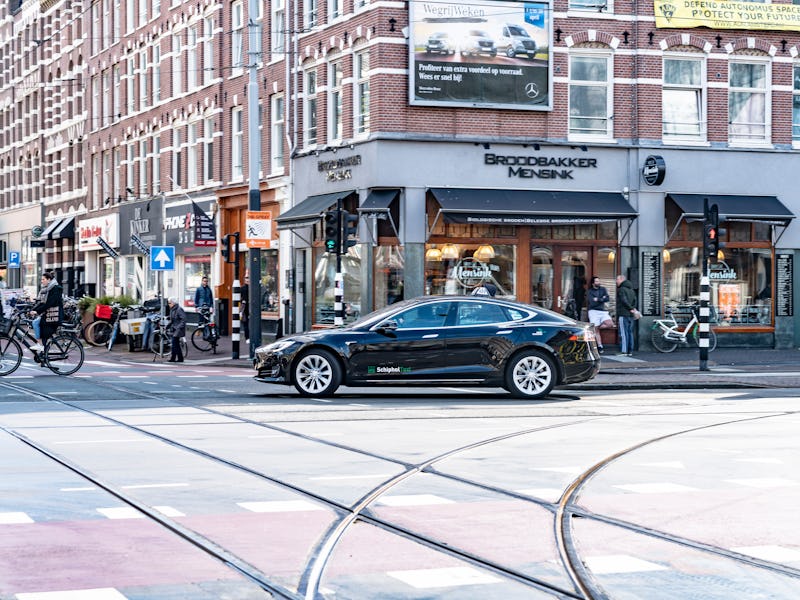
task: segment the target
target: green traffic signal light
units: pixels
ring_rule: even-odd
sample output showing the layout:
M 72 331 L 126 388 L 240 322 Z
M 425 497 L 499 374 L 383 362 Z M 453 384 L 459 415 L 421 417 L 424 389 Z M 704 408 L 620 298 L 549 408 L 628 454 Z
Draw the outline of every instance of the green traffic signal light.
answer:
M 340 226 L 340 217 L 339 210 L 333 210 L 325 213 L 324 220 L 325 248 L 328 253 L 339 252 L 340 246 L 340 235 L 341 231 Z

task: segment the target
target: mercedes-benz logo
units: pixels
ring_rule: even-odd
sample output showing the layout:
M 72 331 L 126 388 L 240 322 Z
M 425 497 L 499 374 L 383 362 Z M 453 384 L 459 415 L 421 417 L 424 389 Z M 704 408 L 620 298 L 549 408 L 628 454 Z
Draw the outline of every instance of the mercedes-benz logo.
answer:
M 532 99 L 537 97 L 539 94 L 538 86 L 535 83 L 531 82 L 525 85 L 525 93 L 527 97 Z

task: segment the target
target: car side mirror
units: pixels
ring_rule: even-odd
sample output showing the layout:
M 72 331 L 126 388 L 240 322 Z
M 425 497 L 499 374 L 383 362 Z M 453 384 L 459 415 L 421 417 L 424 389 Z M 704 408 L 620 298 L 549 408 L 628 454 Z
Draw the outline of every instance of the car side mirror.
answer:
M 383 335 L 388 335 L 395 331 L 398 327 L 398 323 L 394 320 L 387 320 L 380 323 L 375 331 Z

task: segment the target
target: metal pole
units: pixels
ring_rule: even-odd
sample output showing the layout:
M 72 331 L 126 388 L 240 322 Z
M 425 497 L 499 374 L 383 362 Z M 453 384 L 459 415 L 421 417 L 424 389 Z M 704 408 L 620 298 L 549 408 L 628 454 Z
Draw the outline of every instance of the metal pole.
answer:
M 248 21 L 249 42 L 248 46 L 249 64 L 249 80 L 247 89 L 248 109 L 248 163 L 249 179 L 248 210 L 261 211 L 260 188 L 261 144 L 259 132 L 259 93 L 257 77 L 257 69 L 261 52 L 261 34 L 260 25 L 256 18 L 259 6 L 258 0 L 249 0 Z M 260 310 L 261 276 L 260 250 L 256 248 L 248 248 L 248 261 L 250 277 L 249 286 L 249 317 L 250 341 L 249 354 L 251 358 L 255 355 L 255 348 L 260 345 L 262 337 Z
M 344 245 L 344 241 L 342 233 L 343 226 L 342 211 L 342 202 L 339 198 L 337 205 L 337 232 L 336 263 L 335 288 L 334 293 L 334 325 L 337 327 L 342 327 L 344 323 L 344 304 L 343 300 L 344 292 L 342 266 L 342 250 Z
M 699 371 L 708 371 L 709 325 L 709 304 L 710 296 L 709 273 L 709 260 L 707 235 L 709 222 L 709 211 L 708 198 L 704 198 L 704 209 L 702 267 L 700 294 L 699 325 Z
M 240 356 L 240 338 L 241 322 L 240 317 L 241 313 L 240 309 L 241 305 L 240 271 L 239 258 L 239 233 L 227 234 L 226 244 L 228 247 L 228 261 L 232 260 L 234 267 L 234 277 L 232 293 L 232 358 L 237 360 Z M 231 248 L 230 240 L 232 239 L 235 245 Z

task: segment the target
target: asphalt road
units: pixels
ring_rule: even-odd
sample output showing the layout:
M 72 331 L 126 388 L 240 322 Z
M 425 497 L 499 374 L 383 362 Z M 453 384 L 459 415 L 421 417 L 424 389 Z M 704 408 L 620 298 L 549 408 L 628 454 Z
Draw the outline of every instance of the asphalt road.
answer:
M 337 599 L 638 598 L 797 598 L 800 593 L 800 492 L 797 394 L 792 389 L 638 390 L 562 390 L 543 401 L 518 401 L 499 390 L 461 388 L 348 390 L 332 399 L 303 400 L 290 388 L 257 384 L 248 369 L 205 364 L 124 363 L 91 356 L 77 376 L 61 378 L 28 362 L 0 383 L 0 599 L 38 600 L 321 598 Z

